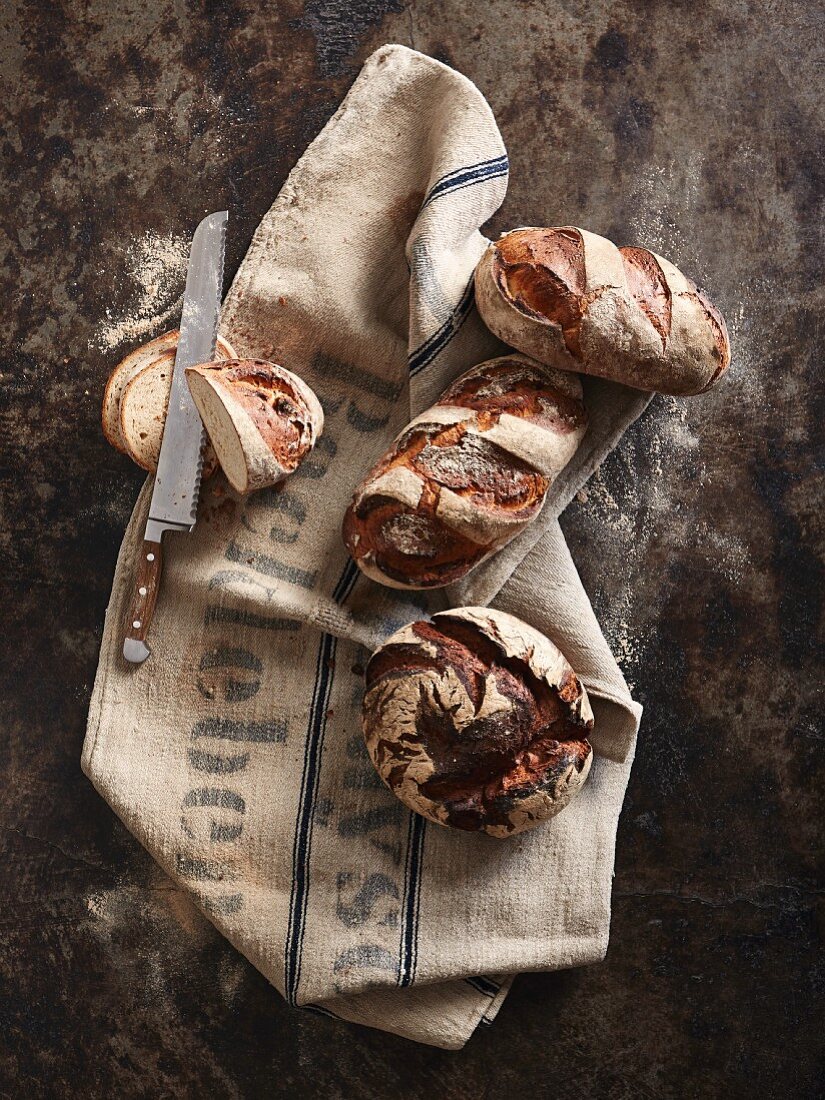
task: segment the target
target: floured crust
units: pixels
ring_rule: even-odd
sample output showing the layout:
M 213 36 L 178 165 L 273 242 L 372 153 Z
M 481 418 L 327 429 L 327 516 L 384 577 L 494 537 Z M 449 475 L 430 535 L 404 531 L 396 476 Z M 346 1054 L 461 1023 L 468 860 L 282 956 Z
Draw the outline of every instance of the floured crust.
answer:
M 365 574 L 394 588 L 441 587 L 458 579 L 518 534 L 539 512 L 551 483 L 572 457 L 587 427 L 580 380 L 515 353 L 477 365 L 454 381 L 435 405 L 414 419 L 359 486 L 344 519 L 343 536 L 349 552 Z
M 298 377 L 279 365 L 260 360 L 232 360 L 222 363 L 202 364 L 187 369 L 187 381 L 220 463 L 233 487 L 244 493 L 276 484 L 295 470 L 314 445 L 323 430 L 323 410 L 314 392 Z
M 476 305 L 487 326 L 499 338 L 536 359 L 559 368 L 608 378 L 641 389 L 679 395 L 700 393 L 713 385 L 730 364 L 730 345 L 724 319 L 700 289 L 668 261 L 647 250 L 634 247 L 618 248 L 605 238 L 574 227 L 527 227 L 512 231 L 490 245 L 475 270 Z
M 373 654 L 368 666 L 362 720 L 367 749 L 382 780 L 408 807 L 438 824 L 505 838 L 532 828 L 561 810 L 574 797 L 587 778 L 593 756 L 588 737 L 594 718 L 583 686 L 560 651 L 546 637 L 517 618 L 489 608 L 464 608 L 436 614 L 431 622 L 416 622 L 400 630 Z

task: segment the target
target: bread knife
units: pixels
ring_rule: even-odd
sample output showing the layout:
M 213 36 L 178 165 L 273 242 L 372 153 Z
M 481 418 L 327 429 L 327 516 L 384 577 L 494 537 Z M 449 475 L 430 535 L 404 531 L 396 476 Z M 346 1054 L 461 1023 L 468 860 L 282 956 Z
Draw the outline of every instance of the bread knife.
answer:
M 209 214 L 198 226 L 193 237 L 187 272 L 180 331 L 157 470 L 126 623 L 123 655 L 128 662 L 140 664 L 151 654 L 146 641 L 159 592 L 162 563 L 162 536 L 165 531 L 191 532 L 195 525 L 202 472 L 204 435 L 203 425 L 189 391 L 185 376 L 186 367 L 213 360 L 215 352 L 223 276 L 226 231 L 228 211 Z

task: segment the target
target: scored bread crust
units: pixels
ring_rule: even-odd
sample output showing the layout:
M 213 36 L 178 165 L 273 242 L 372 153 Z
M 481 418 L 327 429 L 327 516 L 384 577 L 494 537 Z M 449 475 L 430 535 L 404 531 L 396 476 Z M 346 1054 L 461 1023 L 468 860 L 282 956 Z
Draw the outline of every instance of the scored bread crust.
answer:
M 261 360 L 232 360 L 221 363 L 202 364 L 186 369 L 187 382 L 220 463 L 230 483 L 241 494 L 275 485 L 293 472 L 312 448 L 323 431 L 324 417 L 321 405 L 311 388 L 297 376 L 279 365 Z
M 414 622 L 394 634 L 373 655 L 366 669 L 367 688 L 362 708 L 362 725 L 368 752 L 381 779 L 406 806 L 437 824 L 504 837 L 529 830 L 562 810 L 584 785 L 593 759 L 588 737 L 594 722 L 587 692 L 565 658 L 548 638 L 517 618 L 495 609 L 471 607 L 437 613 L 431 622 Z
M 386 586 L 404 589 L 439 587 L 454 582 L 517 535 L 539 513 L 550 484 L 573 456 L 585 431 L 587 421 L 579 378 L 568 373 L 555 371 L 517 352 L 475 366 L 450 385 L 436 404 L 413 420 L 357 488 L 343 521 L 343 542 L 363 573 Z
M 667 260 L 642 248 L 618 247 L 605 238 L 576 227 L 525 227 L 503 235 L 486 250 L 475 271 L 475 291 L 478 310 L 487 327 L 503 341 L 543 362 L 561 369 L 604 377 L 640 389 L 678 395 L 702 393 L 716 382 L 730 364 L 730 342 L 723 317 L 700 289 Z

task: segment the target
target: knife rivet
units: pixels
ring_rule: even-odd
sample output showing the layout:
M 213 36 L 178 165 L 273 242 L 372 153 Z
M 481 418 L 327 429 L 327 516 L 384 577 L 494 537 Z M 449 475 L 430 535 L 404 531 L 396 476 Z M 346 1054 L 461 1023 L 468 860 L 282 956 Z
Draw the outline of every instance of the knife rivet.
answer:
M 152 553 L 148 553 L 146 556 L 146 560 L 152 563 L 155 559 L 155 555 Z
M 145 586 L 141 586 L 138 591 L 141 596 L 145 596 L 147 594 L 147 590 Z
M 139 629 L 141 625 L 141 621 L 139 620 L 135 620 L 132 625 L 134 629 Z

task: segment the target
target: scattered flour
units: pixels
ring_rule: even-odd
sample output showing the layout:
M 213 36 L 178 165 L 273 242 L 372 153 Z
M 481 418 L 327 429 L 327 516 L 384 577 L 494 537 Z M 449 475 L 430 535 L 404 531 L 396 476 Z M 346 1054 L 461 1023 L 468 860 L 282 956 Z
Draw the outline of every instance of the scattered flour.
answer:
M 596 543 L 605 573 L 596 581 L 600 589 L 599 610 L 601 626 L 619 664 L 631 676 L 650 655 L 646 653 L 647 639 L 652 637 L 671 587 L 668 576 L 661 570 L 655 576 L 645 567 L 654 544 L 691 546 L 706 570 L 735 585 L 747 577 L 750 555 L 748 544 L 734 531 L 722 530 L 702 519 L 702 494 L 714 474 L 708 463 L 712 441 L 701 439 L 701 420 L 693 413 L 688 402 L 659 395 L 639 423 L 629 430 L 607 464 L 598 470 L 577 496 L 591 544 Z
M 190 244 L 185 238 L 159 234 L 148 231 L 125 249 L 122 278 L 131 288 L 125 316 L 116 316 L 111 308 L 106 309 L 106 319 L 96 335 L 94 344 L 102 350 L 112 350 L 127 341 L 137 343 L 153 332 L 161 324 L 172 319 L 180 311 Z
M 100 894 L 92 894 L 87 899 L 87 910 L 92 916 L 101 917 L 104 915 L 106 901 L 104 896 Z

